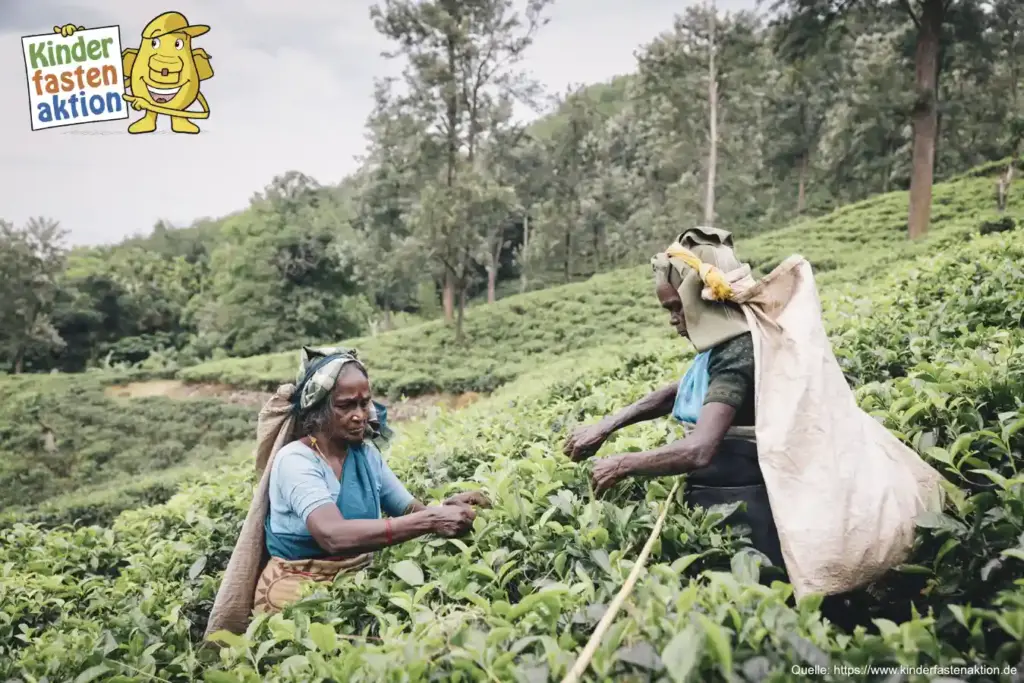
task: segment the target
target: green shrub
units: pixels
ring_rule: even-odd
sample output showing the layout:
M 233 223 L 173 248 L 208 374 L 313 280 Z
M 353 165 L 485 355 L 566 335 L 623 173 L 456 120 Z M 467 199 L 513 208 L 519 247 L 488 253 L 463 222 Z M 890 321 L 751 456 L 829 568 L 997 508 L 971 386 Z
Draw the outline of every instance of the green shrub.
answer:
M 465 321 L 466 342 L 457 344 L 453 328 L 438 320 L 369 338 L 352 339 L 343 342 L 358 349 L 368 363 L 376 391 L 396 397 L 438 392 L 487 391 L 535 368 L 587 348 L 634 343 L 638 339 L 654 336 L 669 339 L 673 334 L 653 294 L 649 266 L 597 275 L 583 282 L 505 298 L 494 304 L 469 308 Z M 828 215 L 740 241 L 737 251 L 762 275 L 792 254 L 800 253 L 812 263 L 824 286 L 876 279 L 895 264 L 956 245 L 980 230 L 983 222 L 1000 218 L 993 208 L 991 178 L 968 176 L 955 182 L 935 185 L 931 235 L 925 240 L 909 244 L 906 240 L 907 192 L 892 193 L 847 206 Z M 186 381 L 223 383 L 268 391 L 295 377 L 296 353 L 290 352 L 240 359 L 212 361 L 180 370 L 177 376 Z M 1024 212 L 1006 214 L 1021 221 Z
M 167 398 L 121 399 L 106 396 L 105 390 L 108 385 L 138 377 L 131 375 L 91 373 L 75 375 L 37 375 L 0 378 L 0 511 L 13 507 L 37 504 L 63 494 L 110 483 L 125 476 L 157 472 L 223 451 L 230 443 L 253 436 L 256 417 L 253 410 L 212 400 L 175 400 Z
M 162 505 L 122 513 L 109 528 L 47 529 L 17 523 L 0 534 L 0 679 L 219 681 L 558 681 L 567 671 L 625 578 L 672 485 L 667 479 L 625 483 L 599 501 L 589 493 L 587 465 L 575 465 L 560 454 L 560 444 L 574 424 L 604 415 L 684 372 L 691 353 L 678 340 L 637 332 L 620 345 L 588 348 L 545 363 L 526 364 L 489 398 L 461 411 L 405 425 L 388 457 L 393 470 L 423 500 L 438 500 L 457 489 L 482 487 L 493 501 L 464 540 L 422 539 L 381 551 L 373 567 L 335 582 L 277 616 L 256 618 L 245 635 L 229 638 L 219 657 L 196 647 L 252 492 L 252 474 L 247 463 L 212 472 Z M 925 518 L 908 563 L 857 595 L 858 628 L 845 629 L 823 617 L 819 598 L 793 602 L 788 584 L 758 585 L 758 554 L 750 549 L 743 528 L 730 526 L 731 508 L 693 509 L 679 493 L 639 584 L 596 653 L 585 680 L 665 681 L 800 680 L 815 666 L 843 665 L 825 680 L 931 680 L 935 675 L 868 673 L 864 667 L 983 667 L 970 676 L 949 671 L 947 678 L 1009 682 L 1024 656 L 1024 587 L 1017 585 L 1024 557 L 1024 479 L 1017 471 L 1024 440 L 1024 335 L 1019 324 L 1024 281 L 1013 268 L 1020 249 L 1007 233 L 971 238 L 978 223 L 966 220 L 945 253 L 911 260 L 880 257 L 842 281 L 834 270 L 822 276 L 822 301 L 835 351 L 857 391 L 858 403 L 945 473 L 951 497 L 948 513 Z M 652 448 L 681 433 L 666 420 L 620 431 L 604 449 L 605 454 Z M 473 359 L 469 367 L 487 369 L 486 360 Z
M 34 508 L 8 509 L 0 533 L 0 680 L 288 681 L 293 680 L 546 680 L 563 676 L 629 570 L 671 485 L 666 479 L 623 485 L 606 500 L 592 500 L 585 470 L 559 455 L 560 443 L 573 424 L 602 416 L 683 372 L 690 354 L 671 334 L 651 295 L 648 269 L 636 269 L 472 309 L 466 323 L 470 346 L 456 344 L 449 328 L 435 322 L 353 342 L 369 361 L 376 387 L 393 395 L 453 391 L 496 392 L 470 409 L 404 427 L 391 464 L 418 496 L 437 499 L 463 486 L 483 486 L 494 502 L 467 539 L 413 541 L 382 552 L 376 565 L 273 618 L 261 618 L 218 659 L 195 649 L 251 494 L 249 463 L 208 471 L 232 441 L 251 435 L 253 411 L 207 401 L 113 400 L 102 389 L 127 375 L 101 374 L 6 379 L 0 386 L 0 494 L 5 505 L 51 500 Z M 1024 481 L 1017 472 L 1024 429 L 1024 279 L 1015 231 L 992 231 L 991 180 L 969 177 L 936 187 L 933 234 L 921 243 L 904 243 L 906 193 L 876 198 L 741 244 L 741 253 L 762 274 L 796 251 L 814 263 L 835 353 L 863 406 L 946 474 L 952 503 L 946 514 L 925 519 L 908 563 L 858 595 L 858 615 L 868 628 L 845 630 L 823 618 L 814 598 L 794 605 L 787 586 L 761 587 L 743 529 L 729 526 L 729 509 L 693 510 L 678 496 L 641 583 L 594 658 L 589 677 L 622 680 L 792 680 L 794 668 L 821 665 L 1019 665 L 1024 637 L 1024 591 L 1016 583 L 1024 556 Z M 204 364 L 181 372 L 183 378 L 269 388 L 294 374 L 294 353 Z M 610 441 L 605 452 L 647 449 L 680 433 L 661 421 L 627 430 Z M 974 680 L 1012 680 L 1008 675 L 978 674 Z M 113 526 L 50 527 L 72 522 Z

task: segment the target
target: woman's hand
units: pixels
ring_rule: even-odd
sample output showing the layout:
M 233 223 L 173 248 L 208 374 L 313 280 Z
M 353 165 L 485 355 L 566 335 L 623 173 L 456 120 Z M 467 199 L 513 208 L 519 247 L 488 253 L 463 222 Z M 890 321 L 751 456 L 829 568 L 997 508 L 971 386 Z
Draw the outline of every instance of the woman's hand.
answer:
M 592 484 L 595 496 L 599 496 L 629 475 L 628 455 L 620 455 L 603 458 L 595 462 L 592 473 Z
M 462 536 L 468 533 L 471 529 L 476 516 L 475 511 L 467 505 L 459 503 L 430 508 L 432 519 L 432 531 L 445 538 L 450 538 Z
M 610 435 L 608 430 L 601 422 L 593 425 L 577 427 L 565 442 L 563 449 L 563 453 L 575 462 L 580 462 L 594 455 L 601 447 Z
M 478 491 L 471 491 L 457 494 L 450 497 L 444 501 L 443 505 L 455 505 L 460 504 L 485 508 L 490 508 L 491 504 L 484 494 Z

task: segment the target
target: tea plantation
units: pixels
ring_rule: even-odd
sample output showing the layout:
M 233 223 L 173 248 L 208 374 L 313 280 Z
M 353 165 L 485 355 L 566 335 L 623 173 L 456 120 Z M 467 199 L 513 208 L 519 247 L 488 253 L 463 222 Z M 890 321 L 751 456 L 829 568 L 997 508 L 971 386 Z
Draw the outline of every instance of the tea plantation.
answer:
M 359 344 L 375 382 L 394 393 L 497 388 L 489 398 L 461 411 L 403 425 L 388 461 L 415 494 L 432 501 L 464 488 L 483 488 L 494 502 L 464 540 L 420 539 L 381 552 L 371 569 L 342 579 L 274 617 L 257 617 L 244 636 L 226 636 L 220 653 L 199 648 L 205 620 L 252 494 L 252 468 L 243 451 L 160 505 L 122 512 L 109 526 L 47 529 L 15 522 L 0 532 L 0 681 L 207 681 L 215 683 L 274 681 L 549 681 L 564 677 L 631 568 L 673 486 L 670 478 L 620 486 L 603 500 L 589 492 L 589 465 L 573 465 L 559 451 L 572 425 L 593 420 L 683 373 L 691 353 L 672 337 L 651 296 L 647 268 L 595 277 L 591 282 L 510 299 L 472 313 L 466 324 L 473 348 L 457 351 L 441 325 L 412 328 Z M 946 474 L 950 503 L 945 514 L 924 518 L 909 562 L 862 592 L 842 625 L 823 618 L 817 598 L 794 603 L 789 585 L 757 583 L 757 557 L 725 509 L 690 509 L 678 493 L 641 580 L 594 657 L 586 680 L 646 681 L 937 680 L 1013 681 L 1024 668 L 1024 477 L 1017 472 L 1024 443 L 1024 242 L 1019 229 L 989 234 L 991 180 L 971 178 L 936 187 L 934 234 L 922 243 L 904 243 L 906 194 L 881 197 L 740 245 L 742 256 L 764 272 L 790 253 L 802 253 L 815 263 L 832 344 L 862 406 Z M 259 387 L 290 378 L 295 358 L 274 356 L 198 366 L 181 375 Z M 650 448 L 682 434 L 666 420 L 626 429 L 606 445 L 601 454 Z M 236 435 L 211 429 L 189 444 Z M 114 427 L 113 418 L 89 414 L 86 418 Z M 826 667 L 826 676 L 805 675 L 809 667 Z M 179 412 L 167 422 L 197 424 Z
M 373 338 L 348 340 L 373 369 L 375 391 L 396 396 L 435 392 L 489 391 L 528 370 L 581 349 L 614 344 L 632 344 L 639 338 L 660 337 L 669 340 L 673 333 L 664 320 L 653 294 L 649 266 L 596 275 L 589 281 L 503 299 L 494 304 L 469 311 L 465 324 L 467 343 L 457 344 L 453 330 L 440 321 L 413 326 Z M 983 219 L 991 217 L 993 179 L 972 177 L 935 186 L 932 231 L 938 240 L 911 245 L 906 242 L 907 193 L 893 193 L 847 206 L 823 218 L 799 222 L 784 229 L 737 242 L 737 252 L 762 275 L 793 253 L 803 254 L 813 265 L 822 285 L 879 272 L 890 264 L 938 249 L 964 231 L 976 231 Z M 219 360 L 187 368 L 177 374 L 182 379 L 270 390 L 294 377 L 297 356 L 293 352 L 240 359 Z M 675 235 L 666 235 L 666 245 Z
M 140 373 L 94 373 L 75 375 L 25 375 L 0 377 L 0 524 L 10 515 L 54 524 L 76 520 L 87 523 L 106 523 L 123 510 L 168 500 L 181 481 L 194 474 L 201 465 L 219 457 L 235 443 L 251 439 L 256 420 L 252 410 L 214 400 L 177 401 L 160 397 L 126 400 L 107 395 L 106 388 L 129 379 L 145 379 Z

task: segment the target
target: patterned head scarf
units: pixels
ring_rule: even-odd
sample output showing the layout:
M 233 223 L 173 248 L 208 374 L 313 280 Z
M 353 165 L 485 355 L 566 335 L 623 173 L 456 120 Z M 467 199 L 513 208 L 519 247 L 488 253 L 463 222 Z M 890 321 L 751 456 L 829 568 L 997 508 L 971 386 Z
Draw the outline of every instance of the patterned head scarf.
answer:
M 730 301 L 733 292 L 725 273 L 744 267 L 735 256 L 731 233 L 715 228 L 697 227 L 680 234 L 674 243 L 651 259 L 656 285 L 668 284 L 680 294 L 689 337 L 699 353 L 749 331 L 743 312 Z M 701 293 L 706 289 L 710 296 L 708 301 Z
M 303 346 L 296 382 L 296 387 L 292 396 L 293 411 L 297 416 L 305 414 L 330 395 L 343 368 L 350 363 L 355 363 L 365 374 L 366 368 L 359 359 L 356 350 L 338 347 L 316 349 Z M 394 435 L 386 423 L 386 407 L 376 402 L 370 402 L 370 417 L 367 427 L 367 438 L 389 440 Z

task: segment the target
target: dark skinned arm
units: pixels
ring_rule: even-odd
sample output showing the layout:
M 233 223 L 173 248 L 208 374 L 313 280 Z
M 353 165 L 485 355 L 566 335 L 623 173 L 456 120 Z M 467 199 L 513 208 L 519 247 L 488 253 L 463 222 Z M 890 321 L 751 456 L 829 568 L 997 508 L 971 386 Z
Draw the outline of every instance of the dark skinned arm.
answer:
M 678 382 L 662 387 L 650 393 L 643 398 L 602 421 L 602 427 L 609 434 L 631 425 L 667 416 L 672 412 L 678 388 Z
M 448 538 L 464 535 L 471 529 L 476 514 L 470 505 L 454 497 L 441 506 L 426 506 L 415 500 L 407 507 L 405 514 L 394 518 L 371 520 L 346 520 L 335 505 L 323 505 L 317 508 L 308 516 L 306 525 L 317 544 L 328 553 L 342 555 L 352 555 L 369 552 L 408 541 L 432 532 Z M 390 543 L 387 535 L 390 524 Z
M 594 455 L 614 432 L 626 426 L 668 415 L 672 412 L 678 385 L 673 383 L 652 392 L 633 404 L 593 425 L 575 428 L 563 446 L 563 453 L 578 463 Z
M 752 395 L 754 386 L 754 361 L 752 337 L 746 333 L 717 347 L 712 351 L 708 371 L 710 381 L 706 398 L 694 429 L 686 438 L 647 452 L 619 455 L 594 464 L 593 477 L 595 492 L 603 491 L 627 476 L 663 476 L 687 473 L 708 466 L 717 452 L 726 434 L 736 418 L 737 412 Z
M 628 476 L 642 476 L 651 477 L 681 474 L 706 467 L 715 455 L 736 414 L 736 409 L 727 404 L 712 402 L 703 406 L 694 430 L 685 438 L 650 451 L 620 455 L 602 459 L 595 463 L 592 475 L 592 481 L 595 493 L 599 495 Z
M 732 423 L 736 410 L 731 406 L 721 403 L 708 403 L 702 407 L 696 426 L 686 438 L 667 444 L 655 450 L 626 455 L 626 474 L 633 476 L 661 476 L 682 474 L 705 467 L 711 462 Z
M 368 520 L 346 520 L 336 505 L 322 505 L 309 514 L 306 525 L 317 544 L 329 553 L 340 555 L 354 555 L 381 549 L 388 546 L 386 523 L 384 519 Z M 391 528 L 391 545 L 401 543 L 431 533 L 437 525 L 432 510 L 424 510 L 389 520 Z

